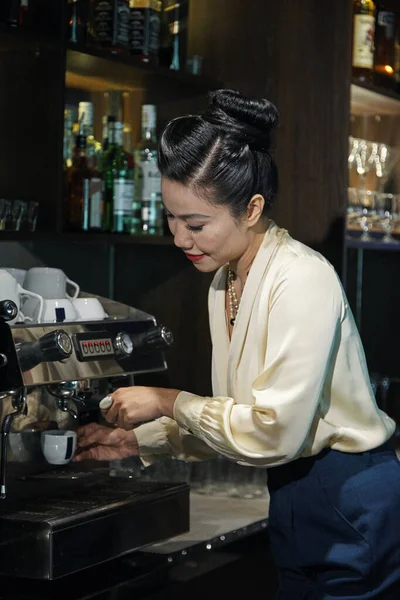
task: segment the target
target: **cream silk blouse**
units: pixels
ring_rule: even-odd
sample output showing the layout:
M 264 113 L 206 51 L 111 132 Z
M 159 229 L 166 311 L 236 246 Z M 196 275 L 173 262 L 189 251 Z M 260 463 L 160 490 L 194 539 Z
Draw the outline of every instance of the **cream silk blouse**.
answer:
M 317 454 L 326 447 L 345 452 L 359 452 L 379 446 L 393 435 L 395 427 L 394 421 L 378 408 L 370 385 L 365 357 L 355 322 L 337 274 L 327 260 L 318 253 L 291 238 L 285 230 L 271 223 L 253 263 L 244 289 L 230 342 L 225 315 L 225 297 L 227 265 L 216 272 L 209 293 L 209 315 L 213 348 L 212 369 L 213 397 L 202 397 L 186 392 L 180 392 L 174 407 L 174 420 L 165 417 L 140 426 L 136 430 L 142 460 L 146 464 L 167 457 L 185 460 L 203 460 L 219 453 L 237 462 L 257 466 L 276 466 L 294 459 Z

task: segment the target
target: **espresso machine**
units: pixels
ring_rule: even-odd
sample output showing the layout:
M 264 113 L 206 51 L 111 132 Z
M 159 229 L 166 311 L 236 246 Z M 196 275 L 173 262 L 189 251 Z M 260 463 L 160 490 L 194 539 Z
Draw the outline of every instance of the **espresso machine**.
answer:
M 16 317 L 16 305 L 6 300 L 0 303 L 0 402 L 1 414 L 0 575 L 41 580 L 53 580 L 123 556 L 145 546 L 186 532 L 189 528 L 189 486 L 185 483 L 156 482 L 132 478 L 113 477 L 108 463 L 69 463 L 63 466 L 47 464 L 40 450 L 41 431 L 45 429 L 75 429 L 79 424 L 102 420 L 99 401 L 112 390 L 122 386 L 134 384 L 134 375 L 163 371 L 167 368 L 164 351 L 173 341 L 171 331 L 157 323 L 154 317 L 142 311 L 96 295 L 108 317 L 102 321 L 7 324 Z

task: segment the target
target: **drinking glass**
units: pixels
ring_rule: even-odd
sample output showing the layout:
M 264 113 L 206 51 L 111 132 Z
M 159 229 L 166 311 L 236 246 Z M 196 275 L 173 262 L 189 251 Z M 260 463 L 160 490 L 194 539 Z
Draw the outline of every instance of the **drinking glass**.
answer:
M 36 229 L 38 215 L 39 203 L 35 201 L 31 201 L 26 203 L 27 204 L 26 209 L 22 218 L 20 226 L 20 230 L 34 232 Z
M 11 231 L 19 231 L 21 226 L 22 221 L 26 212 L 27 207 L 27 203 L 23 201 L 17 200 L 13 200 L 11 204 Z
M 385 233 L 385 234 L 382 240 L 383 243 L 398 243 L 392 235 L 392 231 L 394 226 L 395 202 L 394 195 L 389 193 L 378 193 L 377 198 L 377 202 L 378 212 L 380 216 L 380 224 Z
M 0 230 L 11 230 L 11 208 L 12 204 L 10 200 L 6 199 L 0 199 Z
M 363 232 L 360 241 L 369 242 L 373 241 L 370 232 L 376 224 L 378 224 L 380 217 L 377 211 L 377 204 L 376 200 L 377 196 L 376 192 L 369 190 L 359 189 L 358 192 L 359 201 L 361 208 L 360 222 Z
M 383 192 L 385 185 L 393 171 L 394 168 L 399 158 L 399 154 L 398 150 L 385 144 L 380 144 L 375 162 L 376 174 L 378 181 L 378 191 Z
M 349 137 L 349 149 L 348 166 L 350 173 L 355 170 L 357 175 L 359 178 L 359 187 L 363 189 L 365 188 L 366 177 L 370 169 L 371 165 L 370 159 L 371 155 L 371 143 L 370 143 L 363 139 Z

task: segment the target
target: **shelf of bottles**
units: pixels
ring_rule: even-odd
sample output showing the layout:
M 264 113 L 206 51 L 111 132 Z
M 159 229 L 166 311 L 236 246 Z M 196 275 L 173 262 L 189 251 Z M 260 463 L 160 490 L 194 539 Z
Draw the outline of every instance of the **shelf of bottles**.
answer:
M 189 0 L 76 0 L 69 3 L 69 38 L 67 54 L 67 84 L 95 91 L 103 91 L 104 87 L 124 83 L 124 89 L 130 90 L 143 89 L 151 78 L 165 79 L 165 83 L 188 88 L 215 87 L 216 82 L 203 76 L 204 62 L 202 56 L 187 56 L 187 38 L 189 7 Z
M 351 88 L 351 116 L 348 159 L 349 179 L 346 225 L 346 246 L 360 249 L 383 250 L 400 250 L 400 138 L 399 134 L 400 116 L 400 4 L 395 0 L 385 0 L 374 2 L 370 0 L 353 0 L 353 45 L 352 62 L 353 78 Z
M 164 236 L 164 213 L 161 198 L 161 179 L 157 164 L 156 105 L 146 105 L 142 106 L 142 132 L 141 141 L 135 146 L 133 153 L 129 151 L 131 144 L 130 138 L 131 126 L 119 119 L 120 110 L 111 108 L 102 118 L 102 132 L 101 141 L 96 140 L 93 134 L 93 103 L 83 101 L 78 104 L 78 117 L 74 123 L 73 110 L 66 109 L 65 114 L 64 144 L 66 219 L 65 230 L 69 232 L 98 232 L 139 236 Z M 122 94 L 110 92 L 109 97 L 120 98 Z
M 66 87 L 82 93 L 81 101 L 74 105 L 66 105 L 64 129 L 65 221 L 64 230 L 68 232 L 87 232 L 139 237 L 166 237 L 166 243 L 171 243 L 161 200 L 161 179 L 157 164 L 157 108 L 156 104 L 144 103 L 141 109 L 141 124 L 138 128 L 138 106 L 146 96 L 146 91 L 155 81 L 169 89 L 176 86 L 180 97 L 197 86 L 216 87 L 206 78 L 202 77 L 203 60 L 200 56 L 186 57 L 189 0 L 177 1 L 165 0 L 76 0 L 69 3 L 69 37 L 66 60 Z M 132 146 L 132 139 L 136 139 L 141 128 L 141 140 Z M 96 97 L 107 97 L 106 106 L 100 101 L 96 102 Z M 129 97 L 130 109 L 126 111 L 126 103 L 122 98 Z M 103 111 L 99 127 L 99 111 Z

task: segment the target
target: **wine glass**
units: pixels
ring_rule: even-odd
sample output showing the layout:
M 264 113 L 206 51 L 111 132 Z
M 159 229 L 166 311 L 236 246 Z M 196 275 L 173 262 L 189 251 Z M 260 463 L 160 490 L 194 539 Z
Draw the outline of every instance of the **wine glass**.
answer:
M 391 147 L 385 144 L 380 144 L 379 147 L 375 162 L 376 175 L 378 179 L 378 191 L 383 192 L 386 183 L 392 173 L 395 166 L 398 160 L 399 155 L 398 150 Z
M 350 147 L 350 151 L 348 159 L 348 165 L 350 172 L 355 168 L 360 181 L 359 187 L 365 188 L 366 176 L 370 169 L 371 165 L 370 158 L 371 154 L 370 147 L 370 143 L 363 139 L 350 137 L 349 141 Z
M 380 224 L 385 232 L 385 234 L 382 240 L 383 243 L 398 243 L 392 235 L 394 224 L 394 218 L 396 210 L 395 203 L 395 199 L 393 194 L 389 193 L 378 193 L 377 198 L 378 212 L 380 216 Z
M 360 240 L 364 242 L 369 242 L 373 241 L 370 232 L 374 225 L 379 222 L 380 216 L 377 211 L 377 204 L 376 200 L 377 196 L 377 192 L 371 190 L 359 189 L 358 192 L 359 201 L 361 208 L 360 222 L 363 233 Z

